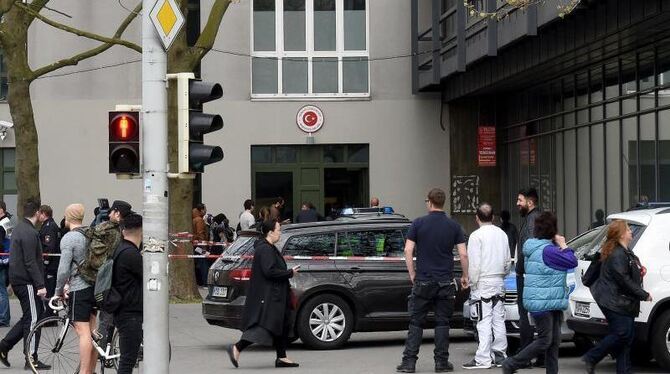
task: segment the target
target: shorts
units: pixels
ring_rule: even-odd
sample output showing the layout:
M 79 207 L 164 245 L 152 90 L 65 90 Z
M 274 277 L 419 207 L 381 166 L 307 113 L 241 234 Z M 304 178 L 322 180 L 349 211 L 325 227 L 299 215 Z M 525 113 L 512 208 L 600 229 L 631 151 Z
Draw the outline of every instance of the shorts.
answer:
M 69 294 L 70 318 L 75 322 L 89 322 L 92 316 L 96 315 L 97 309 L 94 294 L 94 287 L 89 287 L 84 289 L 70 292 Z

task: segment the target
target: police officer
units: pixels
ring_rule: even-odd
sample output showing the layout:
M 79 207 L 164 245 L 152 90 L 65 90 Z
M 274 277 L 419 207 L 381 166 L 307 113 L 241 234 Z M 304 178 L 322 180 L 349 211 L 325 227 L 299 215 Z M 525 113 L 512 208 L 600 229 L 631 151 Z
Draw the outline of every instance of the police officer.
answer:
M 60 228 L 53 218 L 53 212 L 51 207 L 47 205 L 43 205 L 39 207 L 38 220 L 42 225 L 39 232 L 39 236 L 43 247 L 43 253 L 48 254 L 60 254 Z M 45 281 L 45 286 L 47 290 L 47 298 L 51 298 L 54 294 L 56 284 L 57 274 L 59 263 L 59 257 L 55 256 L 46 256 L 44 259 Z

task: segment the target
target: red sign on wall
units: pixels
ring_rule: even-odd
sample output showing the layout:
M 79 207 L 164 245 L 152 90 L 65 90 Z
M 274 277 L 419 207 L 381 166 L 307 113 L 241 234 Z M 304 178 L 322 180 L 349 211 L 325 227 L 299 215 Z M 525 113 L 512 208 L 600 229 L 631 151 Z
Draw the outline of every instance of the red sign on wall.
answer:
M 479 167 L 496 167 L 496 130 L 495 126 L 480 126 L 478 129 L 478 163 Z

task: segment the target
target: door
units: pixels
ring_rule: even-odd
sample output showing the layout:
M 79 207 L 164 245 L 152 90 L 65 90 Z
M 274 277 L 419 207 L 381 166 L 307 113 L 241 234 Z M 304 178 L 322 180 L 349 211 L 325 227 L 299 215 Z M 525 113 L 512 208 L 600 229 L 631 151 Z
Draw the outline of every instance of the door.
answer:
M 293 218 L 293 202 L 294 180 L 292 171 L 256 171 L 254 175 L 254 187 L 255 191 L 254 196 L 257 210 L 262 207 L 271 206 L 277 197 L 283 197 L 285 201 L 284 210 L 282 213 L 282 219 Z
M 403 258 L 404 238 L 401 227 L 382 229 L 354 230 L 344 233 L 338 233 L 335 265 L 343 273 L 364 309 L 364 313 L 367 317 L 383 319 L 407 319 L 407 297 L 411 290 L 411 284 Z

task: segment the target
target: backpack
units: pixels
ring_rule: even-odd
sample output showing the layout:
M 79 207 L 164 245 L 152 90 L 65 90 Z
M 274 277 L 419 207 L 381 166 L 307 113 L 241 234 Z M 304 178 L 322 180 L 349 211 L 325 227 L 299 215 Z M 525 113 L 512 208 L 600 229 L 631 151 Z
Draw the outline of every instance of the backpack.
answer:
M 112 314 L 118 309 L 122 302 L 122 296 L 112 284 L 113 278 L 114 264 L 116 260 L 127 248 L 123 250 L 115 250 L 112 256 L 106 259 L 102 265 L 98 268 L 94 290 L 94 294 L 97 305 L 100 310 Z
M 87 239 L 87 253 L 85 259 L 78 266 L 79 274 L 86 282 L 93 285 L 97 279 L 97 274 L 99 269 L 107 259 L 113 255 L 115 249 L 119 246 L 122 236 L 117 223 L 111 221 L 107 221 L 94 227 L 85 228 L 82 232 Z

